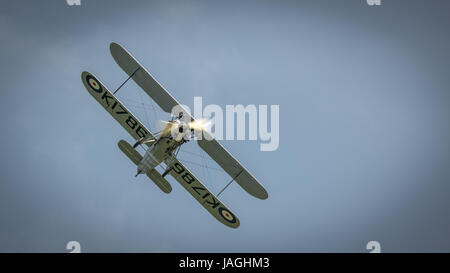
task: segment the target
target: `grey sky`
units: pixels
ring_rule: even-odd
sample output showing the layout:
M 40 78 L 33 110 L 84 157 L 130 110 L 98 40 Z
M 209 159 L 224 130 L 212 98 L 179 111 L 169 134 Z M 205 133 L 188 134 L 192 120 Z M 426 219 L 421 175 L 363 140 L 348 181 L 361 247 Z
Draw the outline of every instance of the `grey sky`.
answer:
M 0 178 L 0 251 L 64 252 L 67 241 L 79 240 L 83 251 L 128 252 L 132 251 L 205 252 L 214 251 L 249 252 L 300 252 L 311 251 L 364 252 L 367 241 L 379 240 L 383 251 L 450 251 L 450 130 L 449 85 L 450 43 L 448 32 L 450 4 L 446 1 L 417 1 L 383 0 L 381 7 L 370 7 L 362 0 L 336 1 L 120 1 L 82 0 L 81 7 L 70 7 L 62 0 L 55 1 L 2 1 L 0 10 L 1 60 L 0 116 L 2 124 Z M 194 96 L 203 96 L 203 104 L 280 104 L 280 148 L 274 152 L 260 152 L 258 141 L 221 141 L 259 179 L 269 192 L 269 199 L 263 201 L 253 198 L 234 183 L 220 198 L 240 218 L 241 228 L 234 230 L 226 227 L 213 218 L 174 180 L 170 180 L 174 189 L 170 195 L 163 194 L 145 177 L 134 178 L 135 167 L 117 148 L 117 141 L 131 138 L 84 89 L 79 76 L 83 70 L 91 71 L 112 90 L 127 78 L 110 56 L 108 44 L 113 41 L 122 44 L 181 102 L 192 105 Z M 133 82 L 119 92 L 119 97 L 153 130 L 155 119 L 168 119 Z M 224 175 L 191 166 L 215 194 L 229 179 Z M 149 105 L 147 113 L 131 104 L 142 100 Z M 197 152 L 196 144 L 189 143 L 184 150 Z M 210 162 L 196 157 L 197 162 Z

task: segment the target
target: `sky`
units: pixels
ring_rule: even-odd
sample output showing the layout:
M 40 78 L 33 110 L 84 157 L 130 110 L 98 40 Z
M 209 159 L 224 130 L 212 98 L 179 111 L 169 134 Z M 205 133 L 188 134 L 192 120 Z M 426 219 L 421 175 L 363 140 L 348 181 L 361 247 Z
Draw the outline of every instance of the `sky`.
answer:
M 450 252 L 450 93 L 450 41 L 448 33 L 450 3 L 446 1 L 401 0 L 382 0 L 381 6 L 368 6 L 364 0 L 244 1 L 130 1 L 81 0 L 81 6 L 68 6 L 64 0 L 40 1 L 1 1 L 0 16 L 0 78 L 1 159 L 0 170 L 0 252 L 66 252 L 67 241 L 79 241 L 82 252 L 368 252 L 365 245 L 370 241 L 379 241 L 382 252 Z M 128 78 L 109 54 L 110 42 L 121 43 L 180 102 L 192 107 L 194 96 L 202 96 L 203 104 L 234 105 L 280 105 L 280 145 L 276 151 L 260 152 L 261 141 L 220 141 L 268 189 L 268 200 L 255 199 L 234 183 L 219 197 L 240 218 L 241 226 L 237 229 L 228 228 L 212 217 L 174 179 L 168 178 L 174 190 L 166 196 L 145 176 L 134 178 L 136 168 L 116 146 L 120 138 L 132 142 L 131 138 L 87 92 L 80 79 L 81 72 L 86 70 L 94 74 L 112 91 Z M 152 131 L 157 120 L 170 118 L 131 80 L 117 95 Z M 212 167 L 207 169 L 186 163 L 215 194 L 230 180 L 192 142 L 183 146 L 180 154 L 185 160 Z

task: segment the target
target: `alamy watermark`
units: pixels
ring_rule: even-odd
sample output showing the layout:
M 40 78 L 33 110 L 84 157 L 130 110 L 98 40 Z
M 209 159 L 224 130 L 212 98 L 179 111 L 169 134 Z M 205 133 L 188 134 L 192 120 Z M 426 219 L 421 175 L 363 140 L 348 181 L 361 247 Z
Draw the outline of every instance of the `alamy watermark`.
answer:
M 371 253 L 381 253 L 381 244 L 377 241 L 369 241 L 366 246 L 366 249 L 371 251 L 369 252 Z
M 381 0 L 366 0 L 366 3 L 371 6 L 380 6 L 381 4 Z
M 66 0 L 67 5 L 72 6 L 80 6 L 81 4 L 81 0 Z
M 66 3 L 70 6 L 80 6 L 81 4 L 81 0 L 66 0 Z M 380 6 L 381 4 L 381 0 L 365 0 L 368 5 L 373 6 Z
M 66 245 L 66 250 L 69 250 L 71 254 L 72 253 L 81 253 L 81 244 L 77 241 L 69 241 Z
M 255 105 L 251 104 L 246 106 L 240 105 L 226 105 L 225 112 L 221 106 L 214 104 L 210 104 L 203 107 L 203 102 L 202 97 L 194 97 L 194 109 L 193 113 L 187 105 L 175 106 L 172 110 L 172 115 L 178 117 L 184 123 L 189 125 L 194 134 L 195 139 L 199 140 L 203 139 L 210 140 L 214 139 L 221 140 L 257 140 L 261 141 L 260 148 L 261 151 L 274 151 L 278 149 L 279 145 L 279 105 L 270 105 L 270 110 L 268 105 Z M 173 127 L 172 135 L 175 139 L 179 133 L 178 128 Z M 182 137 L 188 140 L 191 136 L 187 134 Z M 196 122 L 192 122 L 191 116 L 195 118 Z

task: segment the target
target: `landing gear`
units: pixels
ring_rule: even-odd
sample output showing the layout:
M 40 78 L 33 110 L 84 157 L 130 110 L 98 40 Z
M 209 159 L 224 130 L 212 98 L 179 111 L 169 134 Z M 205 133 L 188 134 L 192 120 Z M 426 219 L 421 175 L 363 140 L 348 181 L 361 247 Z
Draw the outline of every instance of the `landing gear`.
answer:
M 173 168 L 174 167 L 170 167 L 166 169 L 162 175 L 162 177 L 165 177 Z
M 136 175 L 134 176 L 137 177 L 140 173 L 141 175 L 142 171 L 138 169 L 138 171 Z

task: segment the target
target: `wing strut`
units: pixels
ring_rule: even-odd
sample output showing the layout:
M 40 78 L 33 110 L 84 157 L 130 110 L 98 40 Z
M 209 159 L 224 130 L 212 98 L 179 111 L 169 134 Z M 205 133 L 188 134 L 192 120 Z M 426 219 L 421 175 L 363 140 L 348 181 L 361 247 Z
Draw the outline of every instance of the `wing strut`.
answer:
M 217 195 L 218 198 L 220 194 L 234 181 L 235 181 L 235 179 L 244 171 L 242 170 L 234 177 L 233 178 L 218 194 Z
M 113 92 L 114 96 L 119 90 L 119 89 L 123 87 L 128 80 L 134 76 L 134 74 L 142 67 L 138 67 L 123 83 Z

